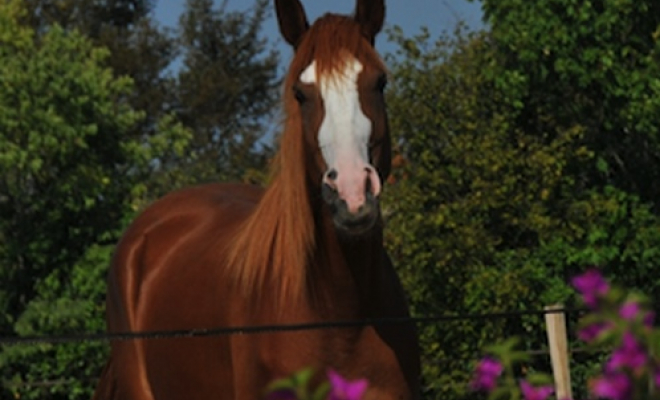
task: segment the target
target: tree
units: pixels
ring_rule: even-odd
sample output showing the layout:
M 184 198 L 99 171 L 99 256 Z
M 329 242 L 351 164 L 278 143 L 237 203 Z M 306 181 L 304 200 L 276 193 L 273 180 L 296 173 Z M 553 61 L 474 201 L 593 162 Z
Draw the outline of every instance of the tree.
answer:
M 148 17 L 151 1 L 86 1 L 14 0 L 0 4 L 0 330 L 3 335 L 58 334 L 102 331 L 105 275 L 114 246 L 126 225 L 148 202 L 174 188 L 202 180 L 240 178 L 245 171 L 259 171 L 269 154 L 256 146 L 273 111 L 276 80 L 277 54 L 264 52 L 268 44 L 259 37 L 259 27 L 264 18 L 266 3 L 261 1 L 251 12 L 224 12 L 198 2 L 189 6 L 188 31 L 187 42 L 158 27 Z M 89 398 L 105 357 L 104 343 L 85 343 L 73 345 L 4 347 L 0 352 L 0 398 L 53 399 Z M 184 49 L 184 67 L 178 80 L 165 71 L 178 50 Z M 236 56 L 231 63 L 226 61 L 203 42 L 208 40 L 220 45 L 219 51 Z M 233 106 L 219 110 L 199 105 L 204 101 L 227 102 Z M 250 76 L 251 80 L 231 79 L 215 71 L 235 76 Z M 187 147 L 194 137 L 195 147 Z M 209 84 L 213 90 L 202 91 Z
M 174 158 L 160 157 L 161 173 L 152 176 L 148 185 L 152 199 L 178 187 L 213 180 L 259 180 L 265 165 L 272 154 L 268 128 L 274 114 L 278 85 L 278 55 L 261 36 L 261 26 L 271 5 L 268 1 L 258 0 L 250 10 L 228 12 L 226 3 L 215 9 L 212 0 L 188 1 L 177 32 L 159 27 L 150 17 L 155 2 L 148 0 L 86 0 L 78 1 L 26 0 L 29 12 L 25 19 L 38 33 L 46 32 L 55 24 L 69 31 L 76 30 L 91 39 L 95 45 L 107 48 L 113 55 L 104 60 L 117 77 L 130 76 L 133 80 L 133 90 L 129 97 L 132 106 L 147 113 L 133 129 L 131 136 L 145 138 L 153 134 L 158 120 L 173 111 L 194 133 L 194 140 L 187 156 Z
M 136 25 L 153 9 L 153 0 L 66 0 L 62 1 L 46 0 L 26 0 L 25 5 L 27 12 L 23 17 L 27 23 L 39 32 L 45 31 L 49 26 L 58 25 L 66 30 L 77 29 L 95 38 L 99 38 L 99 34 L 107 25 L 126 29 Z
M 646 291 L 654 298 L 660 298 L 660 288 L 654 283 L 657 279 L 650 273 L 656 264 L 648 256 L 655 253 L 653 236 L 654 220 L 660 210 L 658 185 L 648 184 L 660 178 L 660 138 L 659 133 L 660 95 L 660 4 L 653 1 L 587 1 L 555 0 L 544 2 L 484 1 L 483 6 L 497 53 L 491 75 L 495 84 L 507 93 L 507 101 L 516 106 L 515 124 L 528 132 L 558 129 L 580 124 L 583 134 L 582 144 L 593 154 L 592 162 L 573 169 L 572 176 L 580 184 L 575 195 L 591 200 L 581 212 L 596 213 L 603 225 L 595 224 L 590 235 L 592 249 L 585 261 L 606 266 L 621 284 Z M 633 237 L 641 241 L 641 234 L 648 246 L 630 243 Z M 635 255 L 630 253 L 630 246 L 635 247 Z
M 579 121 L 584 128 L 584 142 L 595 154 L 592 167 L 583 171 L 586 180 L 600 185 L 609 184 L 627 192 L 636 194 L 653 205 L 658 212 L 660 187 L 647 184 L 660 178 L 660 139 L 656 115 L 660 112 L 660 40 L 660 4 L 656 1 L 608 0 L 590 1 L 556 0 L 532 2 L 482 0 L 485 16 L 492 29 L 493 44 L 497 47 L 497 84 L 510 93 L 509 101 L 516 103 L 518 110 L 516 123 L 529 129 L 551 129 Z M 538 109 L 557 117 L 546 122 L 538 118 Z
M 110 246 L 115 243 L 126 222 L 142 204 L 146 178 L 159 168 L 154 159 L 163 154 L 183 152 L 189 133 L 170 116 L 162 118 L 148 137 L 130 135 L 146 115 L 132 107 L 127 100 L 133 89 L 131 78 L 116 78 L 105 64 L 108 52 L 93 46 L 89 39 L 54 25 L 42 34 L 19 22 L 25 20 L 26 11 L 18 0 L 0 3 L 0 207 L 0 330 L 5 334 L 65 333 L 80 329 L 99 328 L 103 325 L 102 303 L 105 271 L 109 262 Z M 89 373 L 99 373 L 101 349 L 98 345 L 77 348 L 55 347 L 3 348 L 0 355 L 1 398 L 88 398 L 90 393 Z M 65 377 L 75 380 L 50 387 L 25 386 L 32 381 L 59 381 Z
M 146 112 L 145 117 L 135 127 L 133 136 L 152 134 L 157 121 L 170 111 L 170 105 L 173 101 L 173 79 L 167 72 L 177 53 L 176 39 L 170 30 L 161 28 L 149 17 L 154 7 L 154 1 L 150 0 L 56 0 L 26 0 L 27 14 L 25 20 L 39 35 L 44 33 L 54 26 L 58 26 L 68 31 L 76 31 L 88 37 L 98 47 L 106 47 L 110 52 L 112 57 L 106 57 L 104 61 L 117 77 L 128 76 L 133 79 L 133 90 L 130 94 L 131 106 Z
M 260 36 L 260 29 L 271 3 L 264 0 L 257 1 L 251 11 L 226 11 L 226 3 L 214 10 L 212 0 L 187 0 L 186 10 L 180 21 L 180 41 L 183 51 L 183 67 L 178 77 L 177 94 L 177 108 L 180 118 L 194 133 L 192 152 L 183 159 L 183 174 L 198 181 L 219 180 L 241 180 L 250 169 L 263 169 L 270 154 L 269 149 L 263 147 L 267 127 L 272 121 L 278 93 L 279 81 L 277 77 L 278 55 L 273 49 L 266 53 L 267 41 Z
M 572 105 L 556 103 L 554 108 L 540 102 L 552 87 L 570 86 L 566 82 L 553 81 L 522 91 L 516 73 L 536 70 L 538 64 L 528 64 L 524 70 L 504 57 L 525 35 L 510 36 L 511 42 L 498 41 L 495 25 L 492 32 L 442 37 L 433 46 L 426 32 L 408 39 L 395 30 L 392 38 L 399 43 L 400 52 L 389 60 L 395 81 L 387 96 L 393 130 L 402 166 L 395 170 L 385 208 L 389 214 L 387 243 L 411 298 L 414 314 L 421 316 L 479 314 L 502 311 L 540 309 L 559 300 L 570 305 L 573 298 L 567 284 L 570 277 L 588 265 L 601 265 L 606 274 L 657 296 L 660 286 L 654 273 L 659 261 L 654 258 L 660 248 L 660 220 L 642 194 L 613 183 L 625 179 L 615 174 L 604 180 L 594 167 L 603 153 L 593 143 L 590 122 L 564 111 Z M 467 391 L 471 362 L 485 345 L 513 334 L 521 336 L 529 350 L 546 346 L 541 317 L 528 316 L 519 318 L 452 321 L 422 328 L 424 378 L 428 398 L 469 398 Z M 588 363 L 581 370 L 575 385 L 583 385 Z M 639 164 L 631 173 L 642 173 Z M 528 369 L 539 367 L 535 362 Z
M 564 168 L 569 164 L 588 156 L 578 144 L 580 129 L 548 133 L 528 135 L 511 124 L 511 107 L 501 100 L 506 96 L 483 74 L 492 61 L 491 43 L 487 33 L 442 38 L 435 47 L 428 44 L 428 33 L 412 39 L 401 38 L 400 33 L 394 37 L 400 44 L 401 54 L 391 62 L 395 80 L 388 98 L 393 132 L 398 133 L 399 152 L 407 162 L 404 168 L 395 170 L 396 184 L 391 187 L 387 207 L 390 212 L 388 244 L 410 295 L 414 315 L 465 315 L 521 309 L 521 298 L 533 306 L 540 304 L 539 297 L 549 295 L 533 291 L 547 275 L 539 272 L 539 265 L 531 260 L 525 263 L 526 254 L 541 241 L 559 232 L 575 237 L 574 228 L 565 225 L 555 216 L 565 210 L 566 204 L 553 204 L 567 185 Z M 468 320 L 422 327 L 422 338 L 424 376 L 428 398 L 465 398 L 472 359 L 485 344 L 512 333 L 520 333 L 519 320 Z M 552 288 L 565 295 L 567 288 L 561 283 Z

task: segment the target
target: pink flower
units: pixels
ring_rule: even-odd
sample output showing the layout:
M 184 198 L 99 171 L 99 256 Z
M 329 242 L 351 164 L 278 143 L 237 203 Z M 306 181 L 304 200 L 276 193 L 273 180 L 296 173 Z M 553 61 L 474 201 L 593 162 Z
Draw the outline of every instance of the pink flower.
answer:
M 619 370 L 624 367 L 629 368 L 633 370 L 641 367 L 645 365 L 648 359 L 648 356 L 643 346 L 638 342 L 633 334 L 627 331 L 623 336 L 623 340 L 621 346 L 615 350 L 605 367 L 608 372 Z
M 655 316 L 655 312 L 651 311 L 650 311 L 646 313 L 643 319 L 643 324 L 648 328 L 652 328 L 654 323 Z
M 622 305 L 619 310 L 619 315 L 625 320 L 629 321 L 633 321 L 638 315 L 640 311 L 640 304 L 635 301 L 628 301 Z
M 348 381 L 336 372 L 332 370 L 328 370 L 327 374 L 331 385 L 331 390 L 326 400 L 360 400 L 368 388 L 368 381 L 365 379 L 361 379 L 353 381 Z
M 628 301 L 622 305 L 619 310 L 619 315 L 625 320 L 629 321 L 633 321 L 643 312 L 642 322 L 644 326 L 648 328 L 652 328 L 654 323 L 655 315 L 654 311 L 642 312 L 641 305 L 635 301 Z
M 480 361 L 475 370 L 474 377 L 470 384 L 470 389 L 477 391 L 483 391 L 490 392 L 495 388 L 497 379 L 502 372 L 503 368 L 502 364 L 498 361 L 490 357 L 486 357 Z
M 584 303 L 591 308 L 596 308 L 598 303 L 598 299 L 605 295 L 609 290 L 609 285 L 598 270 L 594 269 L 590 269 L 583 274 L 577 276 L 572 279 L 572 283 L 578 292 L 582 295 Z
M 534 387 L 528 382 L 524 380 L 520 382 L 520 386 L 523 396 L 525 400 L 544 400 L 548 397 L 554 392 L 554 388 L 551 386 L 546 386 Z
M 592 388 L 592 392 L 596 397 L 613 400 L 628 400 L 632 389 L 632 385 L 628 377 L 623 373 L 618 372 L 616 373 L 609 373 L 597 379 Z
M 578 338 L 588 343 L 589 343 L 596 339 L 598 336 L 612 327 L 612 323 L 608 322 L 599 322 L 601 323 L 596 323 L 589 325 L 578 331 Z

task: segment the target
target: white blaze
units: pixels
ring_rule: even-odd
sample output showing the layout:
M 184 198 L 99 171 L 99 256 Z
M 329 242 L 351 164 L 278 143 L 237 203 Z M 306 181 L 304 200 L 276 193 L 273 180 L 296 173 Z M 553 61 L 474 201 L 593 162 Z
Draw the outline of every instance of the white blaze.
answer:
M 340 197 L 346 201 L 350 211 L 355 212 L 365 202 L 366 180 L 370 180 L 371 190 L 374 195 L 378 195 L 380 188 L 380 182 L 374 169 L 369 163 L 368 144 L 372 129 L 372 124 L 370 120 L 361 109 L 358 88 L 358 77 L 364 66 L 357 60 L 353 58 L 346 63 L 344 71 L 337 71 L 335 75 L 318 79 L 315 62 L 311 63 L 302 73 L 300 77 L 301 82 L 308 84 L 316 84 L 319 89 L 324 104 L 325 114 L 318 133 L 318 142 L 324 159 L 329 170 L 337 170 L 337 179 L 333 182 L 328 182 L 338 190 Z

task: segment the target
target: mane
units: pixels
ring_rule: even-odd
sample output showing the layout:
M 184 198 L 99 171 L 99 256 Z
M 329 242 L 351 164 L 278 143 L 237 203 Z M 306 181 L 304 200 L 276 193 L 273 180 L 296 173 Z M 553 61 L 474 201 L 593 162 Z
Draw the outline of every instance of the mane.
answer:
M 277 290 L 276 304 L 285 304 L 310 294 L 311 288 L 308 284 L 310 259 L 316 247 L 314 214 L 310 200 L 310 190 L 305 163 L 310 158 L 305 152 L 305 142 L 302 130 L 302 122 L 297 103 L 290 89 L 308 65 L 315 59 L 318 76 L 333 76 L 336 71 L 340 71 L 351 55 L 365 62 L 383 66 L 382 61 L 370 44 L 362 37 L 359 24 L 350 17 L 331 14 L 327 14 L 315 22 L 305 35 L 295 53 L 284 82 L 283 107 L 284 111 L 283 130 L 279 141 L 280 147 L 271 168 L 271 181 L 258 205 L 239 230 L 230 246 L 228 258 L 229 268 L 240 290 L 247 296 L 254 296 L 269 285 L 273 285 Z
M 337 72 L 342 70 L 346 62 L 350 61 L 350 56 L 357 58 L 364 63 L 374 65 L 385 71 L 385 67 L 380 57 L 367 40 L 363 38 L 360 25 L 351 17 L 333 14 L 326 14 L 317 20 L 305 35 L 296 51 L 294 59 L 291 63 L 285 84 L 288 88 L 296 81 L 301 73 L 312 61 L 316 61 L 316 72 L 318 77 L 334 77 Z

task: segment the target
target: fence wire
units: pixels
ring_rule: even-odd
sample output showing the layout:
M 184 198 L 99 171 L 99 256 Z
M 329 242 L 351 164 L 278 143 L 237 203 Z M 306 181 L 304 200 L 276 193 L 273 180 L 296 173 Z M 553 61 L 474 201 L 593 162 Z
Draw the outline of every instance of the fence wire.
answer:
M 261 325 L 174 330 L 164 330 L 129 332 L 113 332 L 76 333 L 53 335 L 5 336 L 0 337 L 0 345 L 5 346 L 84 343 L 95 342 L 184 338 L 195 338 L 221 336 L 288 332 L 327 329 L 340 329 L 370 326 L 377 326 L 413 323 L 419 325 L 442 322 L 448 322 L 497 319 L 562 313 L 567 314 L 578 314 L 585 313 L 585 309 L 560 308 L 547 310 L 527 310 L 474 314 L 451 315 L 419 317 L 376 318 L 348 321 L 335 321 L 276 325 Z

